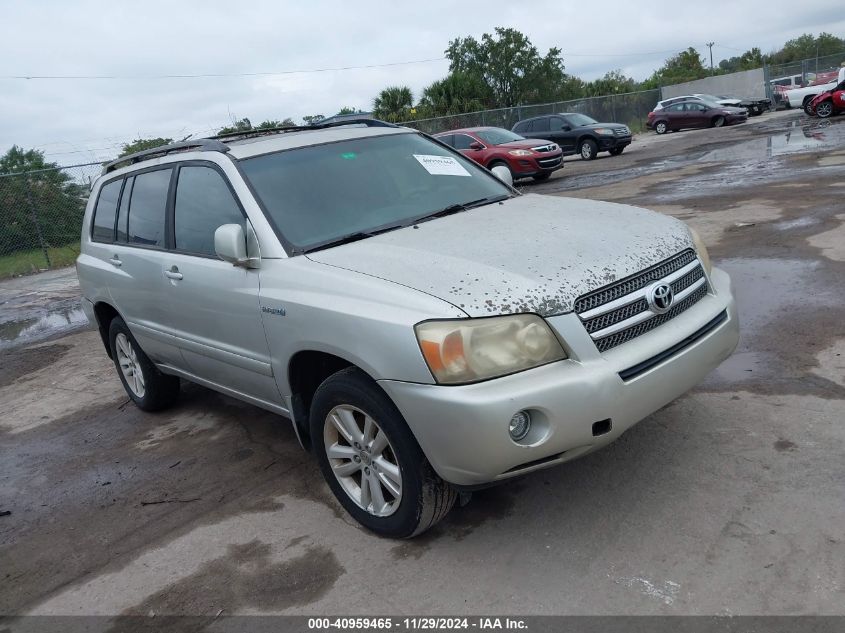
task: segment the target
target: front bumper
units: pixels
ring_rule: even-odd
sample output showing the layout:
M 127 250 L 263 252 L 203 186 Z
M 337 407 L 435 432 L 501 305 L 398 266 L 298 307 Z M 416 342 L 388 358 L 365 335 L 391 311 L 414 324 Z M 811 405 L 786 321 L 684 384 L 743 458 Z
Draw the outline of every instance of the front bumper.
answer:
M 608 151 L 612 149 L 623 148 L 629 145 L 632 141 L 632 136 L 628 135 L 629 136 L 599 136 L 598 139 L 599 151 Z
M 514 178 L 520 178 L 531 177 L 553 172 L 564 167 L 562 151 L 561 153 L 547 157 L 537 158 L 533 157 L 512 159 L 510 165 Z
M 379 382 L 403 414 L 429 461 L 442 478 L 459 486 L 482 485 L 567 461 L 609 444 L 631 426 L 686 392 L 731 354 L 737 345 L 739 334 L 737 312 L 728 275 L 715 267 L 711 276 L 711 292 L 692 307 L 665 324 L 601 355 L 576 315 L 571 313 L 547 319 L 566 346 L 570 359 L 497 379 L 465 386 L 440 386 L 385 380 Z M 619 374 L 677 345 L 724 313 L 727 317 L 702 337 L 633 378 L 624 381 Z M 526 445 L 514 443 L 508 435 L 508 422 L 515 412 L 526 409 L 531 411 L 534 428 L 527 438 L 532 442 Z M 610 430 L 596 436 L 595 429 L 606 430 Z

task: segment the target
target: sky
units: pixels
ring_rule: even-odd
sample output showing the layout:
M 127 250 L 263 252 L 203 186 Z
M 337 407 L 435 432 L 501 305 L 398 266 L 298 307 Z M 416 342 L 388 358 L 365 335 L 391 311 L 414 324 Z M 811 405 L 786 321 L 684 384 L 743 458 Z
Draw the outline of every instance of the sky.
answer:
M 692 45 L 709 61 L 707 42 L 713 41 L 714 63 L 756 46 L 766 52 L 805 32 L 845 35 L 845 21 L 840 0 L 769 0 L 765 3 L 716 0 L 654 4 L 623 0 L 607 0 L 599 5 L 556 0 L 516 3 L 511 0 L 396 2 L 314 0 L 310 2 L 185 0 L 100 1 L 0 0 L 0 155 L 13 145 L 44 150 L 47 159 L 65 165 L 99 161 L 115 156 L 123 143 L 139 137 L 209 136 L 234 119 L 247 117 L 253 122 L 314 114 L 332 115 L 345 105 L 370 111 L 374 96 L 387 85 L 409 85 L 417 98 L 424 87 L 448 73 L 444 52 L 451 39 L 490 32 L 497 26 L 513 27 L 526 34 L 543 55 L 551 46 L 561 48 L 567 72 L 590 80 L 616 68 L 641 81 L 673 54 Z M 112 79 L 21 79 L 17 76 L 108 76 Z M 166 78 L 162 75 L 227 75 L 223 76 Z

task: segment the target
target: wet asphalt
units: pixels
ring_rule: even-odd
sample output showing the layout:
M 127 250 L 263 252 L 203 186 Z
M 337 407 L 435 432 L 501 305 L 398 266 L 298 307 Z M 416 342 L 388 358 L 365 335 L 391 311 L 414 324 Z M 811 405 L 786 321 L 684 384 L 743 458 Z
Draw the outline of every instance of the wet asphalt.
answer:
M 73 269 L 0 283 L 0 514 L 0 569 L 0 614 L 180 614 L 255 613 L 362 614 L 750 614 L 845 613 L 845 129 L 845 117 L 819 123 L 796 112 L 766 114 L 736 127 L 640 137 L 622 156 L 583 162 L 571 159 L 548 183 L 521 185 L 525 191 L 599 199 L 653 208 L 691 222 L 706 239 L 714 262 L 733 275 L 743 333 L 738 351 L 693 391 L 641 422 L 609 447 L 587 457 L 478 493 L 434 530 L 411 542 L 376 538 L 353 523 L 333 499 L 310 456 L 300 450 L 287 420 L 191 385 L 173 410 L 144 414 L 129 404 L 96 333 L 81 328 Z

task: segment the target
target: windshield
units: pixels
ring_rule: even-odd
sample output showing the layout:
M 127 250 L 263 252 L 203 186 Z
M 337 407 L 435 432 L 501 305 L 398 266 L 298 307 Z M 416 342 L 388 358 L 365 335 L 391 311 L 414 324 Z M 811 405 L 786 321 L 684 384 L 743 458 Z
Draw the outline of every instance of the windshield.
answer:
M 573 114 L 567 114 L 566 117 L 570 123 L 573 127 L 593 125 L 598 122 L 589 116 L 578 113 Z
M 512 191 L 483 168 L 418 134 L 406 133 L 356 139 L 295 149 L 244 159 L 238 164 L 285 241 L 296 253 L 317 248 L 354 235 L 403 226 L 422 216 L 456 205 L 512 195 Z
M 525 137 L 519 135 L 504 129 L 497 128 L 493 128 L 476 132 L 476 135 L 489 145 L 499 145 L 511 142 L 525 140 Z

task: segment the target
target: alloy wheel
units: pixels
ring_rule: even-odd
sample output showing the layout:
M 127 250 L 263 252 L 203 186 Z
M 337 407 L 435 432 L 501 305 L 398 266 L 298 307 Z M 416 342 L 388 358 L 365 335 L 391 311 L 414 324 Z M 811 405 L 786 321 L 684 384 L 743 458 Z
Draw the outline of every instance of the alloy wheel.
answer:
M 119 365 L 125 379 L 127 385 L 134 395 L 139 398 L 143 398 L 145 394 L 145 382 L 142 368 L 141 367 L 134 347 L 132 343 L 126 335 L 122 333 L 118 333 L 115 340 Z
M 821 118 L 826 118 L 831 116 L 833 108 L 831 101 L 826 101 L 816 106 L 816 114 Z
M 330 411 L 324 423 L 324 446 L 331 469 L 346 494 L 360 507 L 374 516 L 385 517 L 394 513 L 399 506 L 402 496 L 402 474 L 394 451 L 386 434 L 372 417 L 363 411 L 351 405 L 338 405 Z

